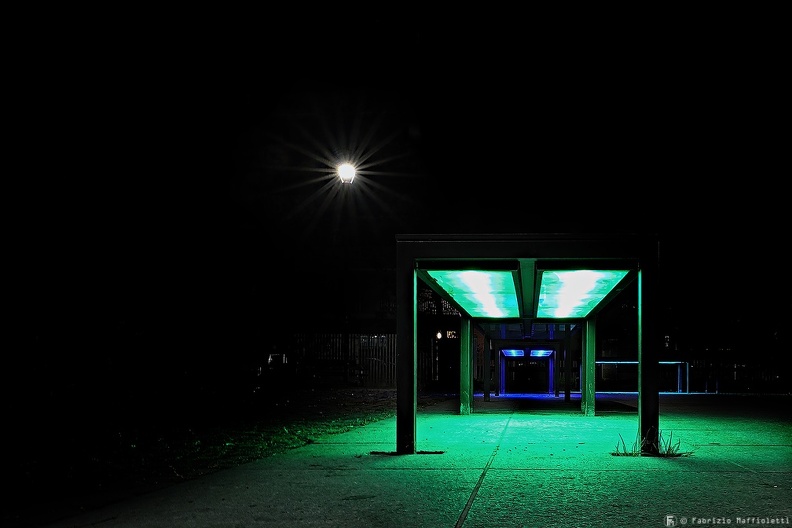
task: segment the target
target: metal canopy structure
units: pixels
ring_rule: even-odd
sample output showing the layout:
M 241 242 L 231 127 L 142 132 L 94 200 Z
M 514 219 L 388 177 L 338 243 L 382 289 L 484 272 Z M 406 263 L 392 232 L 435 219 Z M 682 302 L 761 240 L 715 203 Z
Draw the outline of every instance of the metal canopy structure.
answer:
M 462 313 L 460 364 L 460 413 L 472 412 L 473 398 L 469 378 L 472 353 L 472 326 L 482 330 L 490 343 L 501 342 L 493 329 L 504 323 L 554 322 L 580 325 L 584 328 L 581 388 L 581 411 L 587 415 L 594 415 L 594 375 L 597 314 L 633 282 L 637 280 L 638 292 L 638 425 L 645 452 L 657 450 L 659 427 L 658 357 L 663 343 L 659 328 L 659 242 L 656 236 L 613 234 L 477 234 L 473 235 L 397 235 L 397 343 L 397 454 L 416 454 L 417 374 L 417 303 L 418 281 L 422 281 Z M 530 347 L 530 343 L 511 339 L 508 345 Z

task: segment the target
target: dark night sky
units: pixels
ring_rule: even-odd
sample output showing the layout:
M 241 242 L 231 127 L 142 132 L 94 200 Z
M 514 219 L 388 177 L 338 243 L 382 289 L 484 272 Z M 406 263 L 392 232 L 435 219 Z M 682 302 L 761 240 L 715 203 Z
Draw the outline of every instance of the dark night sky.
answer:
M 37 60 L 22 61 L 20 147 L 26 161 L 12 237 L 19 245 L 22 329 L 25 348 L 110 349 L 119 336 L 143 336 L 154 326 L 174 341 L 205 323 L 222 317 L 227 330 L 249 331 L 272 298 L 265 278 L 277 273 L 276 292 L 322 288 L 299 281 L 292 266 L 317 266 L 338 252 L 333 247 L 376 248 L 383 255 L 374 265 L 390 262 L 396 233 L 632 231 L 661 233 L 671 273 L 690 261 L 705 270 L 684 310 L 694 311 L 705 304 L 733 315 L 745 301 L 751 308 L 743 315 L 759 322 L 764 302 L 790 316 L 790 285 L 781 264 L 786 240 L 786 193 L 779 177 L 781 72 L 773 54 L 777 34 L 756 30 L 709 22 L 705 29 L 690 19 L 670 25 L 605 27 L 582 34 L 558 20 L 554 25 L 512 22 L 502 27 L 503 18 L 452 20 L 384 12 L 334 25 L 335 20 L 265 19 L 259 25 L 205 15 L 67 30 L 63 38 L 30 45 Z M 331 201 L 315 177 L 327 173 L 327 161 L 348 151 L 351 144 L 359 146 L 370 167 L 353 195 Z

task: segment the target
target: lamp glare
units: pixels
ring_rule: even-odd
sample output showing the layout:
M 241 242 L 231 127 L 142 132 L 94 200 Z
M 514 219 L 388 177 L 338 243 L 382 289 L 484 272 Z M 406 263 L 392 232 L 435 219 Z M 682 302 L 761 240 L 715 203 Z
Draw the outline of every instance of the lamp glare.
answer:
M 354 166 L 349 163 L 343 163 L 338 167 L 337 172 L 342 183 L 352 183 L 353 180 L 356 174 L 356 170 Z

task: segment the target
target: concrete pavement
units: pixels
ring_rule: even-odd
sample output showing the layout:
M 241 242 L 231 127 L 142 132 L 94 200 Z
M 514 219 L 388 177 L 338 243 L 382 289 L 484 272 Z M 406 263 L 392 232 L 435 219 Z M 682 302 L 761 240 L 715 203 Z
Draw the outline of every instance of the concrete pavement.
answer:
M 475 399 L 473 415 L 460 415 L 453 402 L 438 404 L 417 414 L 417 455 L 395 455 L 396 421 L 393 417 L 341 434 L 319 438 L 315 443 L 281 454 L 142 495 L 46 525 L 50 528 L 100 527 L 104 528 L 185 527 L 444 527 L 645 527 L 714 525 L 753 526 L 789 525 L 792 515 L 792 415 L 788 411 L 792 397 L 747 397 L 723 395 L 661 394 L 660 429 L 687 457 L 613 456 L 622 438 L 630 451 L 638 427 L 636 394 L 597 394 L 597 416 L 586 417 L 579 413 L 579 402 L 548 397 Z

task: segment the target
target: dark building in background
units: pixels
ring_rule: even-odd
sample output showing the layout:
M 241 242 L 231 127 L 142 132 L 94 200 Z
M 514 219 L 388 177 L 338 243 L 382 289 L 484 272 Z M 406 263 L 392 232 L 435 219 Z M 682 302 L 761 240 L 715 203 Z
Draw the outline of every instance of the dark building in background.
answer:
M 336 310 L 329 310 L 314 320 L 303 320 L 278 336 L 277 349 L 288 357 L 294 386 L 362 386 L 376 388 L 396 388 L 395 337 L 395 310 L 391 269 L 369 269 L 350 274 L 343 282 L 350 287 Z M 789 393 L 790 375 L 778 353 L 783 339 L 779 333 L 752 326 L 702 320 L 677 320 L 673 305 L 665 310 L 664 347 L 660 359 L 660 392 L 733 393 Z M 491 356 L 491 387 L 501 394 L 564 392 L 567 382 L 572 391 L 580 391 L 580 329 L 577 324 L 503 324 L 498 334 L 505 340 L 524 340 L 525 355 L 514 358 L 496 349 Z M 418 324 L 418 389 L 428 392 L 456 393 L 459 389 L 459 311 L 419 281 Z M 636 291 L 632 284 L 600 314 L 597 348 L 596 391 L 638 392 L 638 377 Z M 568 340 L 572 359 L 572 369 L 568 382 L 561 356 L 531 357 L 530 349 L 552 348 L 543 345 L 557 343 L 562 349 Z M 474 368 L 474 386 L 480 391 L 485 357 L 483 333 L 474 329 L 477 350 Z M 259 359 L 269 357 L 264 350 Z

